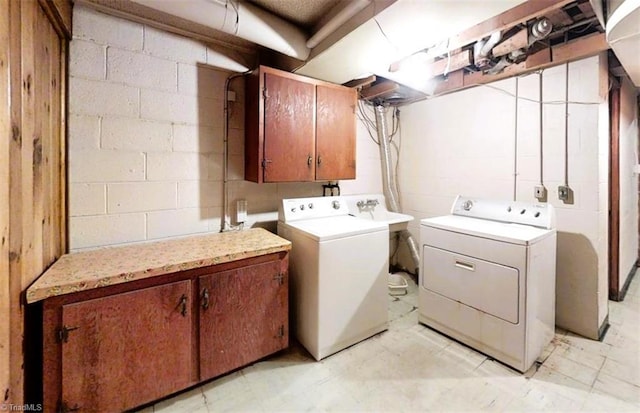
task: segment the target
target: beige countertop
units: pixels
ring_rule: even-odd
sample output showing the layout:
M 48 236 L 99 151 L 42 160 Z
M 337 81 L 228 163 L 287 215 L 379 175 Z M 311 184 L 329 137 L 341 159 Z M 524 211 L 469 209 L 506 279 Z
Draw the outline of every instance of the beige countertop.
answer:
M 170 273 L 213 265 L 278 252 L 291 250 L 291 243 L 264 229 L 257 228 L 247 230 L 212 234 L 117 247 L 110 247 L 94 250 L 63 255 L 28 288 L 26 296 L 28 303 L 36 302 L 50 297 L 157 276 Z

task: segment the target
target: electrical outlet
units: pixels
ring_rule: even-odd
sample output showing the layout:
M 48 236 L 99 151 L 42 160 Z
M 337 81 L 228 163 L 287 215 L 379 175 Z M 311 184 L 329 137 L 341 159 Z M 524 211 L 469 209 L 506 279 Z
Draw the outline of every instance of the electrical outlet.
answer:
M 547 195 L 547 191 L 544 185 L 538 185 L 534 187 L 534 197 L 540 201 L 542 202 L 546 202 Z
M 566 204 L 573 204 L 573 191 L 569 186 L 561 185 L 562 186 L 558 186 L 558 196 L 559 200 L 561 200 Z
M 568 186 L 559 186 L 558 189 L 558 196 L 559 200 L 563 200 L 564 201 L 568 200 L 569 194 L 569 190 Z
M 241 199 L 236 201 L 236 221 L 239 225 L 239 223 L 243 223 L 247 221 L 247 202 L 245 199 Z

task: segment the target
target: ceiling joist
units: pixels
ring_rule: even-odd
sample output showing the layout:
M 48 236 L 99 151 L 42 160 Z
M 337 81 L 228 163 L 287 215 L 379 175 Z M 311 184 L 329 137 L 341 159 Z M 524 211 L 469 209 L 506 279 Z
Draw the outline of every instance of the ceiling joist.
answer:
M 536 0 L 525 2 L 492 18 L 486 20 L 466 30 L 451 38 L 449 42 L 449 48 L 453 49 L 473 43 L 488 36 L 497 31 L 503 31 L 520 24 L 524 24 L 528 21 L 545 15 L 566 5 L 576 0 Z
M 594 24 L 594 13 L 589 0 L 536 0 L 523 3 L 499 15 L 484 21 L 460 33 L 449 40 L 448 50 L 456 49 L 446 57 L 430 61 L 426 59 L 428 49 L 396 62 L 390 66 L 389 72 L 403 70 L 406 65 L 419 63 L 421 75 L 436 83 L 431 96 L 436 96 L 530 72 L 595 55 L 610 48 L 598 23 Z M 487 42 L 488 36 L 500 32 L 503 38 L 487 53 L 491 63 L 486 64 L 486 57 L 482 55 L 483 60 L 479 60 L 474 54 L 478 42 Z M 544 17 L 553 22 L 552 31 L 539 38 L 531 32 L 532 25 Z M 421 55 L 424 60 L 420 62 Z
M 597 33 L 562 44 L 543 49 L 528 56 L 525 61 L 506 67 L 503 72 L 496 74 L 486 74 L 482 72 L 467 72 L 463 69 L 450 74 L 447 79 L 443 78 L 439 80 L 433 95 L 440 95 L 465 89 L 471 87 L 525 74 L 553 66 L 586 58 L 607 50 L 609 46 L 603 33 Z

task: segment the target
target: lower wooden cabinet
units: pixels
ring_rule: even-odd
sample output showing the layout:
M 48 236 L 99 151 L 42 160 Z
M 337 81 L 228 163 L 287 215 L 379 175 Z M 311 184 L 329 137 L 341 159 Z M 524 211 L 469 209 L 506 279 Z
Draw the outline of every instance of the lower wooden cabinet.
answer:
M 82 411 L 122 411 L 156 399 L 184 388 L 193 382 L 191 375 L 191 329 L 194 318 L 190 307 L 191 297 L 191 281 L 186 280 L 168 284 L 62 306 L 62 326 L 59 331 L 62 350 L 62 397 L 67 409 L 78 409 Z
M 253 362 L 288 346 L 288 253 L 283 252 L 204 268 L 182 272 L 46 299 L 43 304 L 43 407 L 47 412 L 119 412 L 137 407 Z
M 286 271 L 282 271 L 280 262 L 274 261 L 199 277 L 201 303 L 199 329 L 200 379 L 204 380 L 228 372 L 288 346 L 288 303 L 287 289 L 282 287 L 288 282 Z

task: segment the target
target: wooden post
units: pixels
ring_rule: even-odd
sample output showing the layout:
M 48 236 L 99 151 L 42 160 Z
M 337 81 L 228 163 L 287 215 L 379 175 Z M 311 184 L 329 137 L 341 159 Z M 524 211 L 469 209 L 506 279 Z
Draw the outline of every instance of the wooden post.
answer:
M 65 130 L 64 118 L 66 103 L 65 88 L 67 44 L 70 30 L 71 12 L 71 5 L 68 0 L 44 1 L 24 1 L 0 0 L 0 137 L 0 245 L 0 407 L 10 405 L 19 406 L 25 403 L 25 366 L 32 358 L 24 351 L 31 351 L 25 344 L 25 309 L 22 295 L 28 286 L 57 258 L 66 251 L 66 214 L 64 207 L 66 171 L 64 150 Z
M 620 85 L 618 84 L 611 89 L 610 96 L 610 132 L 609 185 L 609 264 L 609 299 L 618 301 L 620 292 L 619 283 L 619 244 L 620 210 L 619 206 L 620 196 L 619 143 L 620 109 Z
M 0 138 L 0 187 L 0 321 L 0 361 L 0 405 L 8 399 L 9 393 L 10 372 L 8 368 L 10 361 L 10 349 L 9 345 L 10 335 L 9 321 L 10 309 L 9 266 L 9 181 L 10 170 L 9 161 L 10 140 L 5 137 L 11 137 L 11 128 L 9 100 L 9 92 L 7 88 L 0 87 Z M 10 12 L 11 4 L 10 0 L 0 0 L 0 85 L 7 85 L 10 78 L 9 68 L 10 60 Z

